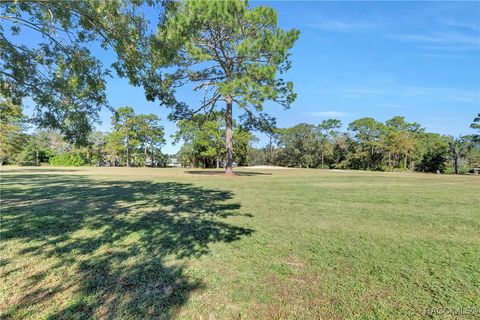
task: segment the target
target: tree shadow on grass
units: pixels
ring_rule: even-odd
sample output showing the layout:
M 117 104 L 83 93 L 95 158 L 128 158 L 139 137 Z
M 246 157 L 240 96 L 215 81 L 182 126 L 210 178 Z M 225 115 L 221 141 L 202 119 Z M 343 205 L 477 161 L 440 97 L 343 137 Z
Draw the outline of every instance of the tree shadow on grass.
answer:
M 82 168 L 75 169 L 70 168 L 72 167 L 63 167 L 65 168 L 60 167 L 52 168 L 48 167 L 44 168 L 38 167 L 27 167 L 11 169 L 7 167 L 3 172 L 2 170 L 2 174 L 21 173 L 41 173 L 70 172 L 74 172 L 82 170 L 80 169 Z
M 45 270 L 40 269 L 27 280 L 20 296 L 9 303 L 0 316 L 5 319 L 28 315 L 29 310 L 51 308 L 48 301 L 70 299 L 69 303 L 56 310 L 51 310 L 50 319 L 93 318 L 109 318 L 138 319 L 151 318 L 168 319 L 174 316 L 177 309 L 187 301 L 191 292 L 202 288 L 202 280 L 188 275 L 185 267 L 187 258 L 198 257 L 208 253 L 210 244 L 217 242 L 231 242 L 251 234 L 253 230 L 229 224 L 224 220 L 229 216 L 238 215 L 239 204 L 232 203 L 233 196 L 231 192 L 199 187 L 192 184 L 172 182 L 124 181 L 109 181 L 93 180 L 79 176 L 51 175 L 2 175 L 2 222 L 0 230 L 0 239 L 23 243 L 17 255 L 31 257 L 30 263 L 40 263 L 44 259 L 55 258 L 56 264 Z M 76 273 L 70 278 L 63 279 L 54 286 L 44 281 L 45 277 L 64 272 L 71 267 Z

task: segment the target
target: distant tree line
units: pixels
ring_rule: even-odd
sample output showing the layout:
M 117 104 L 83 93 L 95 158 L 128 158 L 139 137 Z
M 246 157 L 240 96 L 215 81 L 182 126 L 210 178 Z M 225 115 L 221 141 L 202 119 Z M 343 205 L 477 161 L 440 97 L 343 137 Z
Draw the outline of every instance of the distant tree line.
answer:
M 173 136 L 176 143 L 183 142 L 180 150 L 177 155 L 179 162 L 185 167 L 223 168 L 226 164 L 226 151 L 224 146 L 225 126 L 225 115 L 221 112 L 213 112 L 207 115 L 199 114 L 187 120 L 182 120 L 178 122 L 178 132 Z M 233 124 L 233 152 L 235 156 L 236 165 L 241 166 L 248 165 L 248 156 L 251 149 L 251 143 L 257 139 L 251 132 L 234 121 Z
M 55 130 L 40 130 L 33 133 L 25 133 L 29 123 L 21 113 L 20 108 L 4 100 L 0 102 L 1 115 L 0 146 L 0 164 L 38 165 L 47 162 L 53 165 L 76 166 L 88 165 L 105 166 L 165 166 L 166 159 L 160 150 L 164 142 L 164 130 L 159 118 L 153 114 L 142 114 L 136 115 L 132 107 L 123 107 L 116 110 L 112 117 L 112 131 L 104 133 L 99 131 L 94 131 L 87 134 L 84 139 L 85 143 L 81 145 L 71 144 L 64 135 Z
M 356 120 L 347 125 L 347 132 L 340 131 L 341 121 L 334 119 L 325 120 L 317 125 L 302 123 L 289 128 L 276 129 L 268 145 L 262 148 L 252 148 L 249 153 L 248 160 L 249 165 L 259 165 L 263 164 L 292 167 L 350 169 L 388 171 L 444 172 L 450 170 L 456 173 L 463 171 L 470 171 L 480 166 L 480 139 L 478 134 L 455 137 L 426 132 L 420 124 L 407 122 L 404 117 L 396 116 L 383 123 L 369 117 Z M 471 123 L 471 128 L 480 129 L 480 114 Z
M 342 131 L 342 122 L 336 119 L 327 119 L 316 125 L 303 123 L 287 128 L 270 129 L 268 145 L 257 149 L 251 145 L 258 140 L 248 128 L 233 120 L 233 150 L 237 166 L 258 165 L 271 165 L 291 167 L 348 169 L 388 171 L 449 172 L 457 173 L 470 171 L 480 166 L 480 133 L 456 137 L 427 132 L 419 123 L 406 121 L 404 117 L 396 116 L 383 123 L 369 117 L 356 120 L 348 124 L 346 131 Z M 114 111 L 111 120 L 112 131 L 106 133 L 95 131 L 85 137 L 87 143 L 79 146 L 68 142 L 64 135 L 52 130 L 41 130 L 31 134 L 25 133 L 29 123 L 19 107 L 8 100 L 0 100 L 0 164 L 37 165 L 44 161 L 54 165 L 140 166 L 166 166 L 170 158 L 160 150 L 165 143 L 164 130 L 159 118 L 153 114 L 135 114 L 132 107 L 121 107 Z M 174 143 L 182 145 L 174 158 L 185 167 L 223 168 L 226 164 L 225 135 L 225 115 L 219 111 L 206 114 L 198 114 L 177 122 L 178 131 L 172 136 Z M 480 132 L 480 113 L 469 127 Z

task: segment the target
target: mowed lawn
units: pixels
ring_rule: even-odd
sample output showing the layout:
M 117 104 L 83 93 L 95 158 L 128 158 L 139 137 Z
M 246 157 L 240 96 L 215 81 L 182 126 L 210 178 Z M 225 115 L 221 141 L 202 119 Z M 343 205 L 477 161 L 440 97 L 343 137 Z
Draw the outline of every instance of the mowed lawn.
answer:
M 1 275 L 0 318 L 5 319 L 281 319 L 375 319 L 445 317 L 431 313 L 432 307 L 467 312 L 466 318 L 478 317 L 468 312 L 480 309 L 480 176 L 466 176 L 313 170 L 309 169 L 269 170 L 242 169 L 237 177 L 226 177 L 209 170 L 134 168 L 38 168 L 4 167 L 1 174 Z

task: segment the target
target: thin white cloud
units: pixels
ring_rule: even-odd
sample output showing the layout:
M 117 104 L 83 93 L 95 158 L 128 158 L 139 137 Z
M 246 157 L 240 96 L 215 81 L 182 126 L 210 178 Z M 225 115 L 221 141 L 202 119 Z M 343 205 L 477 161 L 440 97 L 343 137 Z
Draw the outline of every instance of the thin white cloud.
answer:
M 355 94 L 381 94 L 386 92 L 385 89 L 381 88 L 370 88 L 360 87 L 356 87 L 354 88 L 348 88 L 342 89 L 343 92 Z
M 347 115 L 346 113 L 340 111 L 336 111 L 332 110 L 332 111 L 311 112 L 303 112 L 303 115 L 315 117 L 343 117 Z
M 409 104 L 405 104 L 387 103 L 382 103 L 384 104 L 379 104 L 378 107 L 385 108 L 402 109 L 411 108 L 414 106 Z
M 480 24 L 471 22 L 460 21 L 451 19 L 443 19 L 445 20 L 440 20 L 439 22 L 444 25 L 450 27 L 465 29 L 476 31 L 479 31 L 480 29 Z
M 439 53 L 417 53 L 419 54 L 414 54 L 415 56 L 429 58 L 433 58 L 450 59 L 452 58 L 457 59 L 462 58 L 466 58 L 470 57 L 468 55 L 456 54 L 447 53 L 443 54 Z
M 322 20 L 315 23 L 309 24 L 308 26 L 313 28 L 327 31 L 340 32 L 349 32 L 362 30 L 374 28 L 377 26 L 375 23 L 369 22 L 349 22 L 334 20 Z
M 467 45 L 476 46 L 480 45 L 480 37 L 476 36 L 472 36 L 459 33 L 438 33 L 433 35 L 411 34 L 391 34 L 387 37 L 392 40 L 407 42 L 411 42 L 428 43 L 449 45 L 456 44 L 462 44 Z
M 351 98 L 366 98 L 374 96 L 383 96 L 398 97 L 402 98 L 407 97 L 411 97 L 437 101 L 450 101 L 470 103 L 480 103 L 480 91 L 476 90 L 467 90 L 449 87 L 436 87 L 410 86 L 400 85 L 396 86 L 371 87 L 360 87 L 340 88 L 339 91 L 345 93 L 345 96 Z
M 461 102 L 474 103 L 480 103 L 480 92 L 476 90 L 465 90 L 456 88 L 442 87 L 422 87 L 406 86 L 399 91 L 402 92 L 406 95 L 410 96 L 425 97 L 433 99 L 438 99 Z
M 452 99 L 450 100 L 461 102 L 473 102 L 480 103 L 480 93 L 478 92 L 474 93 L 460 93 L 456 95 L 452 95 L 450 98 Z
M 480 50 L 480 46 L 464 45 L 457 45 L 453 46 L 445 45 L 424 45 L 426 46 L 422 46 L 419 48 L 431 51 L 452 52 L 461 52 L 473 50 Z

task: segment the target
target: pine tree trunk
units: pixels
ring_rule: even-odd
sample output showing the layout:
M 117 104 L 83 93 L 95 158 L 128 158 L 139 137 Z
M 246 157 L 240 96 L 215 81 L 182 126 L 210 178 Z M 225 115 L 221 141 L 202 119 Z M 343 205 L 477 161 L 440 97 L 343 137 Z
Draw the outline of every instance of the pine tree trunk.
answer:
M 321 168 L 324 169 L 324 155 L 322 151 L 321 158 Z
M 158 164 L 159 163 L 155 164 L 154 163 L 154 155 L 153 146 L 151 143 L 150 148 L 150 157 L 152 162 L 152 166 L 155 166 L 155 168 Z M 148 152 L 148 147 L 147 149 L 147 154 Z
M 145 146 L 144 151 L 144 167 L 146 167 L 147 159 L 147 155 L 148 157 L 147 153 L 147 149 Z
M 232 101 L 231 97 L 226 97 L 226 112 L 225 116 L 226 128 L 226 133 L 225 137 L 226 141 L 226 161 L 225 174 L 233 174 L 233 130 L 232 107 Z
M 458 157 L 456 154 L 454 157 L 454 168 L 455 174 L 458 174 Z
M 126 166 L 128 167 L 130 166 L 129 155 L 129 138 L 127 134 L 126 139 Z

